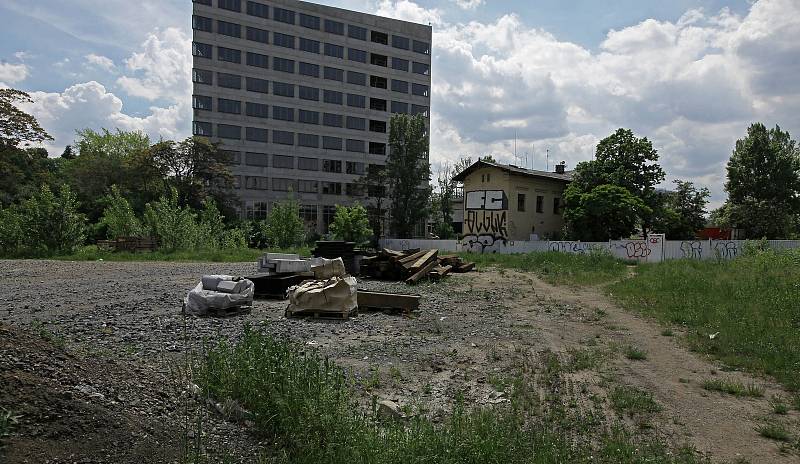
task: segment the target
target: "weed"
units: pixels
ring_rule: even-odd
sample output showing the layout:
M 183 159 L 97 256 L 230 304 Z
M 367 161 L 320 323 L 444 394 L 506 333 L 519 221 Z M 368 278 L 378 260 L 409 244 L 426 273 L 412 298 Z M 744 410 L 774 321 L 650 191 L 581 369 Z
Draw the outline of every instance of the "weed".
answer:
M 631 360 L 647 360 L 647 352 L 639 348 L 632 345 L 628 345 L 628 346 L 624 348 L 624 353 L 627 358 Z
M 770 404 L 772 408 L 774 413 L 780 415 L 784 415 L 788 414 L 789 407 L 780 396 L 773 396 L 771 400 L 770 399 Z
M 374 368 L 370 376 L 367 380 L 364 386 L 365 390 L 370 391 L 375 389 L 379 389 L 381 386 L 381 381 L 380 372 L 379 368 Z
M 620 413 L 626 413 L 632 416 L 636 415 L 656 413 L 662 410 L 662 407 L 655 401 L 650 393 L 630 386 L 616 386 L 610 394 L 609 397 L 613 408 Z
M 589 350 L 583 350 L 571 348 L 568 351 L 569 358 L 567 368 L 570 372 L 579 372 L 579 371 L 592 369 L 598 366 L 601 360 L 601 356 L 597 351 Z
M 800 393 L 796 394 L 795 394 L 793 398 L 793 405 L 796 410 L 800 411 Z
M 66 346 L 66 340 L 64 336 L 53 332 L 46 328 L 42 322 L 37 320 L 31 321 L 31 327 L 36 330 L 40 337 L 45 340 L 49 342 L 56 347 L 63 350 Z
M 789 433 L 783 425 L 776 423 L 768 423 L 770 424 L 765 424 L 758 427 L 756 429 L 761 436 L 774 440 L 784 442 L 788 442 L 792 439 Z
M 10 435 L 12 427 L 16 424 L 18 420 L 18 416 L 14 416 L 11 411 L 9 411 L 4 408 L 0 408 L 0 446 L 2 446 L 2 439 Z
M 431 394 L 432 390 L 432 386 L 429 384 L 425 384 L 423 387 L 423 393 L 427 395 Z
M 403 376 L 400 370 L 396 367 L 392 366 L 389 371 L 389 376 L 395 381 L 401 381 L 403 380 Z
M 670 328 L 666 328 L 661 331 L 661 335 L 666 337 L 670 337 L 674 336 L 674 333 L 672 329 Z
M 736 381 L 720 379 L 705 379 L 702 385 L 705 390 L 725 393 L 740 397 L 750 397 L 759 398 L 764 396 L 764 389 L 761 387 L 754 384 L 745 385 Z

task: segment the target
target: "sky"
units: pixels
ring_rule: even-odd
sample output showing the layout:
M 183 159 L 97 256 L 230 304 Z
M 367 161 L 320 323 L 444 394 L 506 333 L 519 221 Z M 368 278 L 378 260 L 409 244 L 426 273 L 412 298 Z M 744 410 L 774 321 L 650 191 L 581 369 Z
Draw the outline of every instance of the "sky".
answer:
M 787 130 L 797 139 L 800 125 L 800 0 L 673 0 L 669 1 L 603 0 L 324 0 L 319 3 L 433 25 L 431 161 L 434 173 L 464 156 L 476 157 L 490 154 L 499 161 L 540 169 L 564 160 L 569 168 L 592 157 L 597 142 L 623 126 L 652 141 L 667 175 L 666 187 L 674 179 L 688 180 L 711 190 L 713 207 L 724 201 L 725 165 L 737 140 L 745 136 L 748 125 L 758 121 Z M 191 4 L 189 0 L 70 0 L 66 8 L 64 0 L 3 0 L 0 5 L 4 28 L 0 35 L 0 85 L 29 91 L 35 102 L 25 107 L 56 140 L 47 146 L 54 157 L 75 139 L 75 130 L 82 128 L 140 130 L 155 138 L 181 139 L 191 135 Z

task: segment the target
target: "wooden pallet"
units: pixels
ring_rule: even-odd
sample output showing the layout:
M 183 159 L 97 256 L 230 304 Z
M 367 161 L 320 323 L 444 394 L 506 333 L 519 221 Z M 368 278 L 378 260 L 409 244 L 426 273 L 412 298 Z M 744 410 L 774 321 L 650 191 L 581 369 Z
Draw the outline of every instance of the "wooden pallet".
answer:
M 340 320 L 344 321 L 349 320 L 350 317 L 356 316 L 358 312 L 358 307 L 350 311 L 332 311 L 328 310 L 306 309 L 290 311 L 288 307 L 285 311 L 285 315 L 287 318 L 300 317 L 315 319 Z

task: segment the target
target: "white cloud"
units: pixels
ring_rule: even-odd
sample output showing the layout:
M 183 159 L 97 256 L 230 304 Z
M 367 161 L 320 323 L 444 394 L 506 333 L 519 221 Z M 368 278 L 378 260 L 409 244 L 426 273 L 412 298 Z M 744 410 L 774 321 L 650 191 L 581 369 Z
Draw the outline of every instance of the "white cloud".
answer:
M 484 3 L 484 0 L 451 0 L 458 6 L 463 9 L 468 10 L 473 10 L 475 9 Z
M 30 69 L 25 63 L 16 63 L 16 64 L 4 62 L 0 62 L 0 82 L 7 84 L 15 84 L 24 81 L 30 75 Z
M 126 68 L 134 75 L 120 77 L 117 81 L 118 85 L 130 95 L 144 98 L 152 101 L 161 99 L 176 102 L 188 99 L 191 93 L 191 68 L 192 64 L 191 45 L 191 38 L 178 28 L 169 28 L 163 31 L 156 31 L 150 34 L 141 46 L 144 51 L 133 53 L 126 61 Z
M 438 25 L 442 24 L 442 17 L 441 12 L 437 9 L 426 9 L 411 1 L 407 0 L 380 0 L 377 6 L 374 14 L 392 18 L 416 23 Z
M 115 64 L 110 58 L 92 53 L 85 56 L 86 63 L 101 69 L 107 72 L 112 72 L 115 68 Z

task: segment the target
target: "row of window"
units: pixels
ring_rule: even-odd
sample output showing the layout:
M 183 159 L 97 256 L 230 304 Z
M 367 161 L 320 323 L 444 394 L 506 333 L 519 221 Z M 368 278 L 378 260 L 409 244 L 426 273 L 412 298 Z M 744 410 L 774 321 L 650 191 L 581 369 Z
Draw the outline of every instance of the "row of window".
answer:
M 246 152 L 244 155 L 244 163 L 246 166 L 261 167 L 270 167 L 282 169 L 295 169 L 307 171 L 319 171 L 331 173 L 344 173 L 354 175 L 365 175 L 365 163 L 359 162 L 328 159 L 321 159 L 309 157 L 282 155 L 275 154 L 271 155 L 264 153 Z M 240 165 L 242 161 L 242 153 L 240 152 L 226 150 L 225 153 L 227 155 L 228 163 L 234 165 Z M 376 144 L 380 150 L 385 152 L 386 144 Z
M 207 122 L 193 121 L 193 134 L 197 136 L 210 137 L 231 140 L 242 140 L 244 135 L 244 140 L 256 142 L 276 144 L 312 148 L 321 148 L 327 150 L 345 151 L 355 153 L 367 153 L 386 156 L 386 144 L 366 141 L 357 139 L 344 139 L 339 137 L 323 136 L 316 134 L 298 133 L 273 129 L 271 140 L 268 129 L 252 127 L 244 127 L 244 134 L 241 126 L 225 124 L 216 124 L 216 132 L 214 132 L 214 124 Z
M 322 19 L 317 16 L 301 13 L 278 7 L 272 7 L 272 16 L 275 21 L 293 25 L 298 25 L 307 28 L 341 36 L 345 36 L 345 25 L 347 30 L 347 36 L 353 39 L 372 42 L 384 45 L 390 45 L 389 34 L 375 30 L 369 31 L 363 27 L 350 24 L 346 25 L 342 22 L 331 19 Z M 430 55 L 431 51 L 430 43 L 411 39 L 403 36 L 392 34 L 391 39 L 391 46 L 398 49 L 409 50 L 422 54 Z M 270 19 L 270 9 L 268 5 L 253 1 L 247 1 L 245 13 L 248 15 L 265 19 Z M 242 0 L 217 0 L 217 6 L 222 9 L 242 13 Z M 212 0 L 192 0 L 196 3 L 212 6 Z
M 345 183 L 311 180 L 300 180 L 284 178 L 271 178 L 271 188 L 270 185 L 270 178 L 258 176 L 244 176 L 244 183 L 242 183 L 242 176 L 234 176 L 234 188 L 239 189 L 243 188 L 250 190 L 270 190 L 280 192 L 289 192 L 310 193 L 328 195 L 340 195 L 344 194 L 348 196 L 361 197 L 365 196 L 366 191 L 362 185 L 354 183 Z
M 398 70 L 424 75 L 430 75 L 430 65 L 398 58 L 391 57 L 391 69 Z M 242 64 L 242 50 L 217 46 L 217 60 L 231 63 Z M 246 65 L 269 69 L 269 56 L 253 52 L 245 52 Z M 293 74 L 297 72 L 294 60 L 277 57 L 272 57 L 272 69 Z M 197 42 L 192 42 L 192 54 L 199 58 L 213 59 L 213 45 Z M 379 54 L 369 53 L 369 62 L 374 65 L 384 67 L 389 67 L 389 57 Z M 366 52 L 362 55 L 360 50 L 348 49 L 348 59 L 355 61 L 367 63 Z M 312 75 L 308 73 L 314 70 L 313 66 L 317 66 L 317 71 L 315 77 L 319 77 L 319 66 L 305 63 L 305 68 L 301 66 L 299 74 Z M 325 78 L 343 81 L 343 77 L 338 79 L 328 77 L 328 68 L 332 76 L 345 71 L 336 68 L 325 67 L 326 71 Z M 329 49 L 335 52 L 337 57 L 344 58 L 344 51 L 342 47 L 340 57 L 338 49 L 333 48 Z
M 526 195 L 519 193 L 517 196 L 517 211 L 522 212 L 526 212 Z M 536 213 L 544 213 L 544 196 L 536 196 Z M 561 199 L 557 197 L 553 197 L 553 214 L 557 215 L 561 214 Z
M 245 208 L 245 216 L 249 219 L 261 220 L 267 218 L 268 214 L 269 203 L 261 201 L 247 201 Z M 315 227 L 318 221 L 318 214 L 319 210 L 318 205 L 300 205 L 300 209 L 299 213 L 300 217 L 308 226 Z M 330 205 L 322 205 L 322 211 L 324 230 L 327 231 L 329 225 L 332 223 L 335 216 L 336 206 Z

